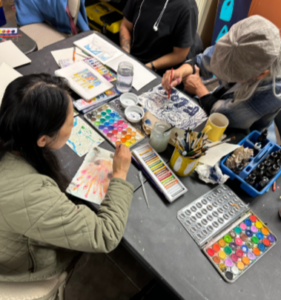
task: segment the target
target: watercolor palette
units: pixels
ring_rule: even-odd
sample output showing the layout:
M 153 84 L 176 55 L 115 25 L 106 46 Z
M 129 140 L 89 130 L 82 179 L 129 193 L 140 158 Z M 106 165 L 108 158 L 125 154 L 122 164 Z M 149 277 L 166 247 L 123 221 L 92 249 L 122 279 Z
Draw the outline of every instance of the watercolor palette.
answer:
M 158 189 L 165 197 L 169 202 L 172 202 L 182 195 L 187 192 L 187 189 L 173 172 L 159 156 L 155 150 L 147 143 L 137 148 L 132 151 L 133 156 L 138 164 L 139 164 L 146 175 L 151 179 L 154 184 Z
M 226 281 L 233 282 L 236 280 L 242 275 L 254 264 L 269 250 L 276 244 L 277 240 L 275 236 L 268 228 L 253 212 L 250 211 L 230 227 L 206 245 L 203 250 L 208 258 Z
M 107 104 L 105 104 L 85 114 L 85 119 L 93 126 L 115 147 L 118 145 L 123 144 L 129 148 L 133 146 L 145 138 L 145 137 L 141 132 L 131 125 L 123 118 L 120 115 L 120 114 Z
M 234 219 L 239 217 L 242 213 L 246 211 L 247 207 L 242 200 L 237 197 L 226 185 L 220 185 L 191 203 L 178 212 L 178 219 L 196 242 L 200 246 L 204 245 L 212 236 L 230 224 Z
M 178 212 L 178 218 L 200 247 L 203 252 L 220 274 L 227 282 L 231 283 L 235 281 L 241 276 L 269 250 L 275 245 L 277 241 L 276 237 L 262 221 L 251 211 L 248 208 L 227 186 L 221 185 L 194 201 L 189 205 Z M 204 244 L 199 239 L 199 243 L 194 237 L 198 237 L 198 233 L 194 234 L 195 231 L 190 229 L 196 229 L 196 233 L 199 229 L 207 232 L 213 231 L 210 227 L 215 227 L 215 222 L 220 223 L 219 218 L 224 219 L 225 212 L 217 211 L 221 214 L 214 220 L 210 220 L 210 208 L 206 218 L 202 216 L 205 203 L 203 200 L 207 200 L 211 203 L 209 205 L 216 208 L 214 204 L 219 202 L 222 194 L 225 201 L 224 195 L 230 198 L 229 203 L 233 202 L 235 208 L 240 207 L 237 214 L 230 215 L 231 209 L 228 214 L 229 219 L 224 226 L 215 229 L 213 233 L 208 235 L 208 239 L 204 238 Z M 196 222 L 191 212 L 197 214 L 197 224 Z M 189 222 L 189 215 L 192 222 L 191 228 Z M 198 212 L 202 215 L 199 219 Z M 201 226 L 202 221 L 205 227 Z M 211 194 L 213 199 L 209 198 Z M 200 219 L 206 220 L 206 223 Z M 199 208 L 198 204 L 202 204 Z

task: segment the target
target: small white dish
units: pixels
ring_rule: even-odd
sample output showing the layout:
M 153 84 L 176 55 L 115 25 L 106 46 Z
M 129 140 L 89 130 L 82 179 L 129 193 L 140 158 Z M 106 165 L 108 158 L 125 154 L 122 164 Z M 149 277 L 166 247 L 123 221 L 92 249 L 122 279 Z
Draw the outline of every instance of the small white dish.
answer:
M 125 109 L 125 115 L 128 121 L 132 123 L 137 123 L 143 119 L 144 115 L 144 111 L 141 107 L 137 106 L 130 106 Z
M 122 104 L 123 108 L 126 108 L 132 106 L 137 105 L 138 101 L 138 96 L 133 93 L 125 93 L 121 95 L 120 98 L 121 106 Z

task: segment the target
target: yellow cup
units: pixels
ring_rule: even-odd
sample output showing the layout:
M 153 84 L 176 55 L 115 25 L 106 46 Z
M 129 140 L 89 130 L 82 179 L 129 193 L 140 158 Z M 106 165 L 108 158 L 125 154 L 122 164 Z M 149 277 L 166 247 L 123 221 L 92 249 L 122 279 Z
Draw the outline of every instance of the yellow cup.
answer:
M 219 141 L 224 132 L 228 126 L 229 124 L 229 120 L 222 114 L 218 113 L 214 113 L 212 114 L 211 114 L 207 122 L 205 127 L 202 132 L 207 134 L 209 139 L 214 142 Z
M 197 165 L 199 161 L 199 158 L 195 159 L 192 159 L 188 157 L 184 157 L 179 153 L 178 149 L 175 148 L 175 149 L 171 158 L 170 163 L 169 163 L 171 168 L 172 168 L 176 175 L 181 176 L 188 176 L 193 172 Z

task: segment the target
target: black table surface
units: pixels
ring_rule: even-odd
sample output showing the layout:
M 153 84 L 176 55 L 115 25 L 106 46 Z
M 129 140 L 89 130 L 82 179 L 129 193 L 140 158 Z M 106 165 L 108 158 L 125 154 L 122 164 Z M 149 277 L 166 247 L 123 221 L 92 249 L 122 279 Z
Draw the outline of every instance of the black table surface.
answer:
M 230 300 L 243 299 L 255 300 L 264 299 L 279 299 L 281 292 L 280 284 L 281 274 L 281 258 L 279 242 L 258 262 L 234 283 L 230 284 L 224 281 L 179 222 L 176 217 L 179 210 L 210 190 L 214 187 L 199 180 L 195 171 L 190 177 L 182 177 L 181 180 L 188 189 L 187 193 L 172 203 L 169 203 L 160 196 L 150 182 L 146 181 L 145 186 L 151 208 L 147 208 L 140 183 L 137 176 L 138 169 L 132 164 L 128 176 L 128 181 L 134 185 L 135 191 L 125 233 L 122 242 L 126 247 L 143 265 L 166 285 L 174 291 L 179 298 L 192 300 L 201 299 L 226 299 Z M 268 226 L 279 239 L 281 239 L 281 223 L 276 213 L 281 206 L 280 191 L 281 179 L 277 179 L 277 188 L 275 192 L 270 191 L 259 197 L 252 198 L 240 189 L 238 182 L 228 180 L 227 184 Z M 92 32 L 85 32 L 78 35 L 56 43 L 29 55 L 32 63 L 19 69 L 19 73 L 26 74 L 45 72 L 51 74 L 58 68 L 50 52 L 54 50 L 71 47 L 74 41 L 90 34 Z M 58 153 L 59 158 L 64 169 L 68 176 L 72 178 L 84 159 L 77 156 L 66 144 Z M 169 146 L 167 150 L 161 155 L 166 162 L 170 159 L 174 147 Z M 160 77 L 154 81 L 136 93 L 139 94 L 160 83 Z M 106 149 L 114 151 L 113 147 L 106 141 L 100 146 Z M 235 132 L 238 141 L 243 137 L 240 132 Z M 233 131 L 229 131 L 228 135 L 232 137 Z
M 13 42 L 23 53 L 28 54 L 33 52 L 37 50 L 37 46 L 36 42 L 23 32 L 19 29 L 19 34 L 21 34 L 23 36 L 12 39 Z M 10 22 L 8 22 L 2 27 L 11 28 L 17 27 L 15 25 Z

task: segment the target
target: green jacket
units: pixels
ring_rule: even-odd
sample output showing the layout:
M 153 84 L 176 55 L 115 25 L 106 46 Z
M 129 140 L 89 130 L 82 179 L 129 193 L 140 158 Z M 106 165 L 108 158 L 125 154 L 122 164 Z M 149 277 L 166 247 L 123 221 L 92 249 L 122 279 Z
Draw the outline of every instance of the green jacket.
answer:
M 40 174 L 22 158 L 8 152 L 0 162 L 0 281 L 33 281 L 47 278 L 63 271 L 77 253 L 76 251 L 99 253 L 106 253 L 112 251 L 119 243 L 123 235 L 133 194 L 133 186 L 124 180 L 115 178 L 111 180 L 107 194 L 99 209 L 97 214 L 84 205 L 74 205 L 59 189 L 56 183 L 50 178 Z

